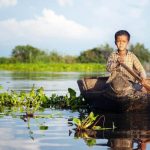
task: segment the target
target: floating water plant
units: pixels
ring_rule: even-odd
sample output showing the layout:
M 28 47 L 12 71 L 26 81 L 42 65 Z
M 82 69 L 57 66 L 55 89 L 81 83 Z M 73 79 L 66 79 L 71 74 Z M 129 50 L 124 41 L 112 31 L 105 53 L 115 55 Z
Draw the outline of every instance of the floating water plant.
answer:
M 44 93 L 44 91 L 42 87 L 37 90 L 36 91 L 34 85 L 29 93 L 22 91 L 19 93 L 18 93 L 14 91 L 7 92 L 1 93 L 0 94 L 0 104 L 1 106 L 5 106 L 9 107 L 14 106 L 20 107 L 21 106 L 26 106 L 28 108 L 34 107 L 36 109 L 38 107 L 47 100 L 47 98 Z
M 73 121 L 77 127 L 76 130 L 79 131 L 88 129 L 97 130 L 104 130 L 113 129 L 115 128 L 114 123 L 112 128 L 105 128 L 104 125 L 104 120 L 103 123 L 103 127 L 101 126 L 97 126 L 97 125 L 102 118 L 105 120 L 105 116 L 103 114 L 102 116 L 96 115 L 96 117 L 92 111 L 85 119 L 81 120 L 77 118 L 73 118 Z
M 18 92 L 12 91 L 0 93 L 0 106 L 4 106 L 11 107 L 13 106 L 18 107 L 25 107 L 29 113 L 31 108 L 35 110 L 35 111 L 40 108 L 50 108 L 69 109 L 75 110 L 83 107 L 87 107 L 87 106 L 82 96 L 76 96 L 76 92 L 73 89 L 69 88 L 68 89 L 68 93 L 64 96 L 59 96 L 53 93 L 50 97 L 49 97 L 45 95 L 43 87 L 40 88 L 36 90 L 35 89 L 34 85 L 31 90 L 28 92 L 22 91 Z
M 75 138 L 82 138 L 88 146 L 92 146 L 96 144 L 96 134 L 98 131 L 113 130 L 116 128 L 113 122 L 112 128 L 108 128 L 104 127 L 105 117 L 104 115 L 94 115 L 94 114 L 92 111 L 86 118 L 81 120 L 77 118 L 73 118 L 73 121 L 77 128 L 75 128 Z M 100 121 L 102 120 L 102 126 L 97 125 L 101 123 Z
M 88 106 L 85 102 L 82 96 L 78 95 L 80 96 L 76 96 L 76 94 L 75 90 L 74 90 L 70 88 L 68 88 L 68 92 L 67 94 L 63 96 L 64 95 L 57 95 L 54 93 L 48 98 L 46 102 L 41 105 L 45 108 L 50 108 L 48 107 L 59 109 L 68 109 L 77 110 L 81 108 L 87 108 Z

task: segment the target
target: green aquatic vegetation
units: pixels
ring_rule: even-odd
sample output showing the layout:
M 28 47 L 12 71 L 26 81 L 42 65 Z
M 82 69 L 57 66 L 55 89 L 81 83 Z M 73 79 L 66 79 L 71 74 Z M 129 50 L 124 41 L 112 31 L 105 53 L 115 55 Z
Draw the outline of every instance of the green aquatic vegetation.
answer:
M 96 135 L 97 131 L 89 129 L 85 129 L 87 130 L 83 130 L 77 131 L 77 129 L 74 135 L 74 138 L 77 139 L 83 139 L 86 144 L 90 147 L 96 144 Z
M 97 130 L 106 130 L 113 129 L 115 128 L 114 123 L 112 128 L 106 128 L 101 126 L 97 126 L 97 125 L 102 118 L 104 118 L 105 121 L 105 117 L 103 114 L 102 116 L 96 115 L 96 117 L 92 111 L 85 119 L 81 120 L 77 118 L 73 118 L 73 121 L 77 127 L 76 130 L 79 131 L 88 129 Z M 103 125 L 104 127 L 104 122 Z
M 95 145 L 96 143 L 96 134 L 99 132 L 103 131 L 103 132 L 107 130 L 114 130 L 116 128 L 114 124 L 115 123 L 112 123 L 112 127 L 108 128 L 104 127 L 105 117 L 104 115 L 94 115 L 94 114 L 92 111 L 86 118 L 81 120 L 82 119 L 74 118 L 73 117 L 73 121 L 76 126 L 75 131 L 74 137 L 77 139 L 80 138 L 82 138 L 89 147 Z M 101 126 L 98 124 L 102 124 Z
M 94 121 L 95 122 L 98 117 L 98 115 L 94 116 L 94 114 L 92 111 L 85 119 L 81 120 L 77 118 L 73 118 L 73 121 L 77 127 L 77 130 L 84 130 L 88 128 L 92 125 L 93 125 Z M 94 126 L 91 127 L 93 128 Z
M 49 107 L 59 109 L 69 109 L 76 110 L 80 108 L 87 107 L 87 106 L 82 96 L 76 96 L 76 92 L 73 89 L 69 88 L 68 87 L 68 92 L 67 94 L 63 96 L 61 94 L 61 96 L 54 94 L 50 95 L 52 96 L 48 98 L 47 101 L 44 101 L 46 102 L 41 105 L 44 107 Z
M 36 135 L 34 133 L 34 129 L 32 129 L 33 127 L 33 123 L 34 121 L 34 126 L 36 126 L 36 128 L 40 131 L 41 131 L 43 137 L 45 131 L 49 129 L 50 128 L 50 124 L 52 124 L 52 123 L 51 119 L 62 118 L 63 116 L 63 114 L 62 113 L 58 111 L 59 112 L 54 112 L 50 114 L 36 114 L 36 112 L 33 116 L 23 115 L 22 118 L 27 124 L 27 127 L 29 131 L 29 136 L 33 141 L 36 137 Z
M 40 128 L 40 130 L 48 130 L 48 126 L 44 125 L 42 125 L 38 128 Z
M 0 105 L 3 106 L 10 107 L 14 107 L 14 106 L 19 108 L 21 112 L 27 112 L 28 114 L 32 114 L 32 112 L 34 112 L 40 108 L 42 103 L 44 103 L 44 102 L 46 99 L 47 98 L 43 92 L 43 89 L 41 88 L 35 91 L 33 87 L 29 93 L 26 93 L 21 91 L 20 93 L 15 93 L 17 92 L 11 91 L 9 94 L 8 92 L 2 93 L 0 95 Z
M 45 131 L 49 129 L 49 124 L 51 123 L 50 119 L 58 118 L 62 117 L 62 113 L 61 112 L 57 112 L 50 114 L 37 114 L 33 112 L 29 114 L 26 112 L 25 114 L 17 116 L 19 115 L 16 115 L 16 117 L 20 117 L 20 119 L 21 119 L 27 124 L 28 134 L 29 132 L 29 137 L 33 140 L 34 140 L 36 135 L 34 135 L 33 123 L 34 121 L 34 128 L 35 126 L 38 130 Z M 43 132 L 42 133 L 43 135 Z
M 0 106 L 4 106 L 11 107 L 13 106 L 18 107 L 21 109 L 19 110 L 25 111 L 25 108 L 28 113 L 29 113 L 34 110 L 34 112 L 40 108 L 50 108 L 69 109 L 75 110 L 84 107 L 86 107 L 86 104 L 82 96 L 76 96 L 76 92 L 73 89 L 69 88 L 68 87 L 68 92 L 67 94 L 63 96 L 58 96 L 60 95 L 53 94 L 49 97 L 45 95 L 43 87 L 40 88 L 36 90 L 35 89 L 34 85 L 31 90 L 29 92 L 21 91 L 18 93 L 14 91 L 0 93 Z
M 89 147 L 90 147 L 96 144 L 96 139 L 94 138 L 89 138 L 88 140 L 88 138 L 84 140 Z
M 34 135 L 34 130 L 48 130 L 49 126 L 47 124 L 51 121 L 49 120 L 57 117 L 60 117 L 61 114 L 62 116 L 61 112 L 57 112 L 49 114 L 41 114 L 42 113 L 41 111 L 35 112 L 34 113 L 34 109 L 31 109 L 30 112 L 22 112 L 19 107 L 9 107 L 11 108 L 5 107 L 3 112 L 0 113 L 0 118 L 4 118 L 6 116 L 11 116 L 13 118 L 18 118 L 20 119 L 26 124 L 29 137 L 33 140 L 35 139 L 36 135 L 35 133 Z M 39 112 L 40 114 L 38 114 Z

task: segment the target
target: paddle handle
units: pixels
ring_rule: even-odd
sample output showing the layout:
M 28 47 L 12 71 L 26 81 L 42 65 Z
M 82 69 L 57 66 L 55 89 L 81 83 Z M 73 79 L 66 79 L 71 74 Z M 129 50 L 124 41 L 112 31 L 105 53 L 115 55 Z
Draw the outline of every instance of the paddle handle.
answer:
M 124 63 L 120 63 L 121 65 L 122 66 L 134 77 L 141 83 L 142 82 L 142 78 L 138 75 L 126 65 Z M 145 87 L 148 92 L 150 92 L 150 85 L 146 83 L 147 84 L 143 84 L 144 88 Z
M 134 77 L 140 82 L 142 82 L 142 78 L 138 75 L 126 65 L 124 63 L 120 63 L 121 65 L 122 66 Z

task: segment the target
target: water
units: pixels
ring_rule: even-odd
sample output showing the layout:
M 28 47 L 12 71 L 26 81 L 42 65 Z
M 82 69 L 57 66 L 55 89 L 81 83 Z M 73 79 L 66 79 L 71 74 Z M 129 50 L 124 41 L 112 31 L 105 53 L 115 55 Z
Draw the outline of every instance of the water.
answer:
M 56 73 L 50 72 L 32 72 L 34 73 L 28 72 L 14 72 L 4 71 L 0 71 L 0 82 L 3 87 L 3 91 L 10 90 L 20 91 L 23 90 L 27 91 L 31 89 L 34 84 L 36 88 L 38 88 L 42 86 L 47 95 L 48 94 L 51 95 L 51 93 L 63 94 L 67 93 L 67 89 L 70 87 L 77 91 L 78 94 L 79 92 L 79 90 L 77 84 L 77 79 L 79 79 L 86 76 L 89 77 L 95 75 L 93 76 L 98 76 L 101 74 L 99 73 L 87 73 L 89 74 L 74 72 L 54 72 Z
M 135 113 L 121 114 L 105 114 L 105 127 L 111 128 L 113 123 L 117 128 L 113 130 L 99 131 L 76 132 L 74 129 L 76 125 L 71 125 L 68 123 L 68 119 L 83 116 L 78 112 L 73 112 L 69 110 L 61 110 L 47 109 L 36 112 L 33 116 L 27 116 L 25 112 L 21 113 L 14 108 L 13 110 L 7 109 L 6 108 L 0 112 L 0 150 L 53 150 L 71 150 L 69 149 L 77 150 L 107 150 L 113 147 L 112 149 L 117 149 L 118 142 L 122 146 L 119 150 L 122 150 L 124 145 L 127 149 L 137 148 L 140 143 L 140 140 L 147 142 L 145 149 L 150 149 L 150 144 L 148 143 L 150 138 L 150 115 L 145 113 L 139 114 Z M 97 73 L 86 74 L 82 73 L 54 73 L 46 72 L 42 73 L 38 72 L 34 73 L 29 73 L 1 71 L 0 76 L 1 86 L 3 86 L 2 92 L 8 90 L 14 90 L 18 91 L 23 90 L 29 91 L 34 83 L 35 88 L 44 87 L 47 95 L 51 95 L 51 93 L 63 94 L 67 94 L 67 89 L 70 87 L 76 90 L 79 95 L 79 90 L 76 81 L 84 76 L 99 76 L 99 74 Z M 132 142 L 134 144 L 130 147 L 126 147 Z M 101 120 L 98 124 L 102 126 Z M 46 117 L 40 117 L 41 115 Z M 142 144 L 144 150 L 144 144 Z

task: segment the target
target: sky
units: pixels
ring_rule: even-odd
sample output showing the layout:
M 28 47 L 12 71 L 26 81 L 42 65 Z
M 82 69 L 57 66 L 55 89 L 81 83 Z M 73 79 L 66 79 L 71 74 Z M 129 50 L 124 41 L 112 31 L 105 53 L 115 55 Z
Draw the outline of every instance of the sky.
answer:
M 150 12 L 150 0 L 83 0 L 0 0 L 0 57 L 7 57 L 11 56 L 12 49 L 13 49 L 18 45 L 26 45 L 28 44 L 48 52 L 54 50 L 58 52 L 63 55 L 79 55 L 82 51 L 102 45 L 107 43 L 111 45 L 115 49 L 114 39 L 114 35 L 116 31 L 123 29 L 128 31 L 131 35 L 131 39 L 130 43 L 134 44 L 138 42 L 144 44 L 146 48 L 150 49 L 150 20 L 149 16 Z

